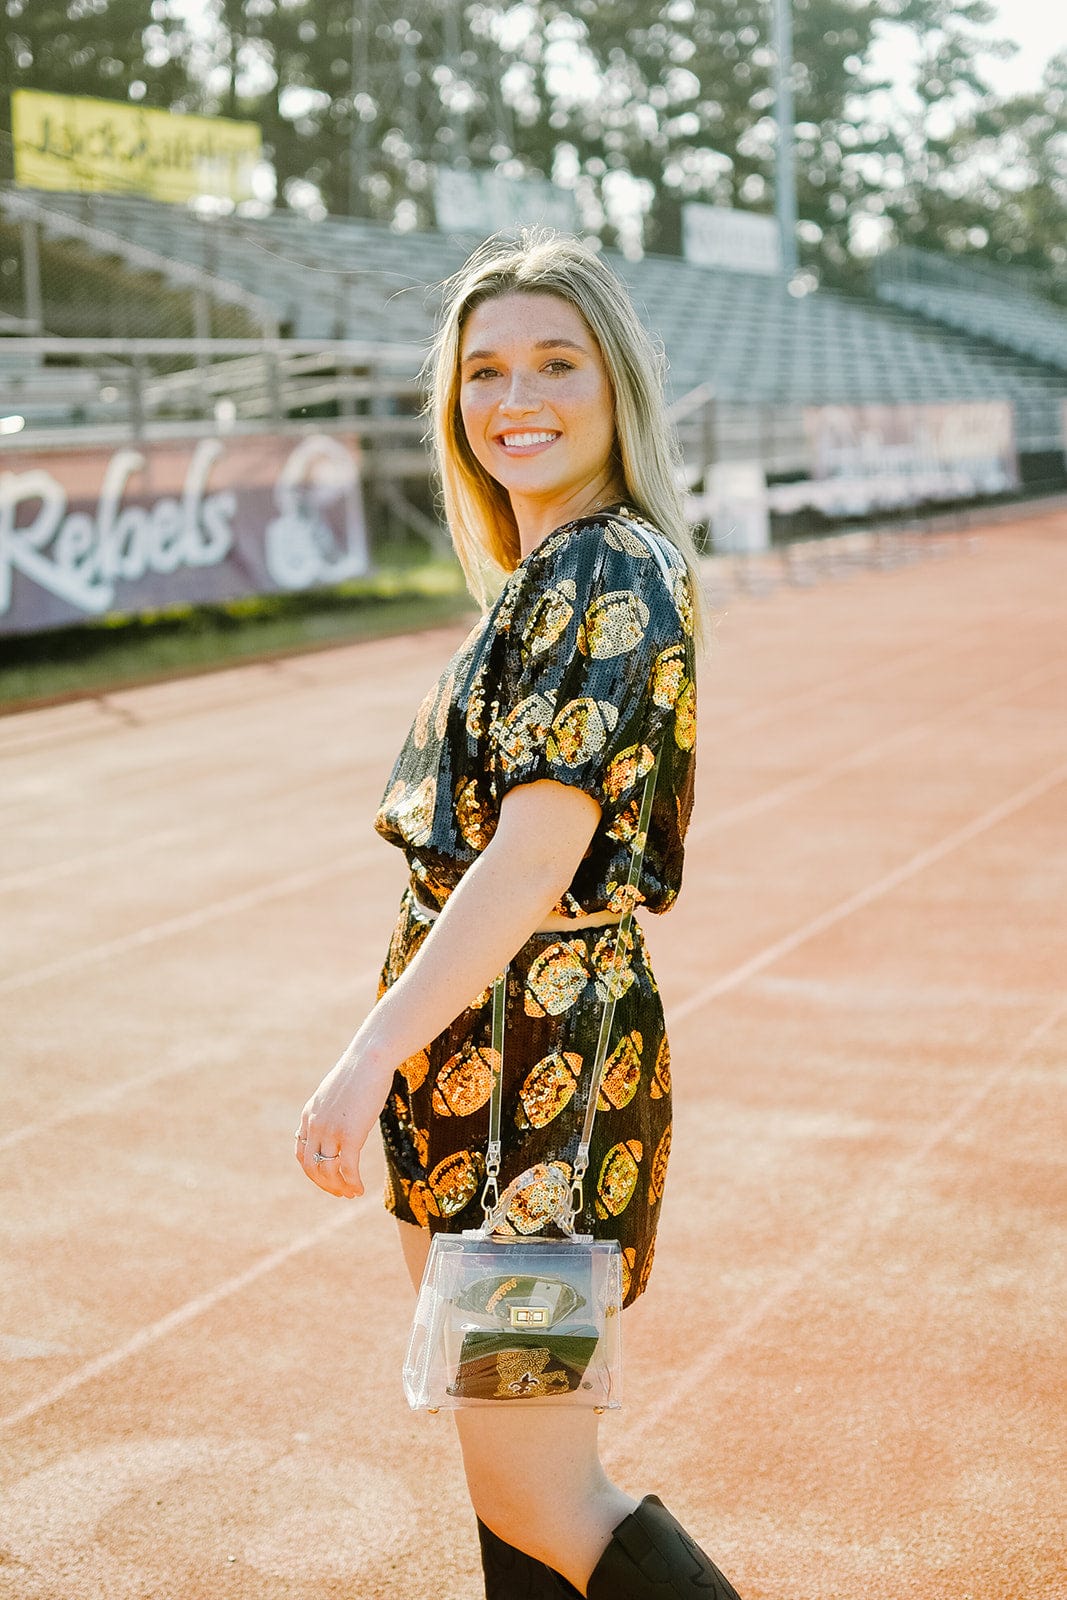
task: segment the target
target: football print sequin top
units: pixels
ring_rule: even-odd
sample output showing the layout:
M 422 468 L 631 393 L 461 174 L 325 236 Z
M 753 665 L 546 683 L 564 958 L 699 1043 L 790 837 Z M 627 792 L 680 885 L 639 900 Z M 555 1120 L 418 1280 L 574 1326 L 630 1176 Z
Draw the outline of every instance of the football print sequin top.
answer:
M 602 911 L 621 912 L 644 778 L 663 748 L 637 901 L 655 913 L 669 909 L 681 885 L 684 837 L 693 802 L 696 719 L 691 589 L 684 561 L 673 545 L 626 507 L 570 522 L 551 534 L 510 574 L 496 603 L 471 632 L 424 699 L 392 772 L 375 824 L 378 833 L 405 851 L 417 899 L 438 908 L 495 833 L 502 799 L 516 785 L 548 778 L 584 790 L 599 802 L 603 810 L 594 837 L 556 911 L 571 917 Z M 666 575 L 634 522 L 656 541 L 669 567 Z

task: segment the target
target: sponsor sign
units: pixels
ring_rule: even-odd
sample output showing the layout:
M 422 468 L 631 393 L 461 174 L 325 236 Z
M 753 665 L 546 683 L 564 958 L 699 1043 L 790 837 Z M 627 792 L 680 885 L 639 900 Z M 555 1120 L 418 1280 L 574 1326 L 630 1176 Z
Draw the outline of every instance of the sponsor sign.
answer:
M 779 229 L 775 218 L 696 202 L 687 202 L 682 207 L 683 256 L 694 264 L 739 272 L 772 275 L 782 271 Z
M 16 634 L 105 616 L 331 585 L 366 572 L 368 559 L 356 439 L 334 434 L 307 434 L 300 437 L 268 435 L 160 442 L 59 452 L 3 452 L 0 456 L 0 634 Z
M 527 226 L 541 225 L 572 233 L 577 226 L 577 213 L 573 194 L 543 179 L 509 178 L 494 170 L 462 170 L 437 167 L 434 176 L 434 196 L 437 225 L 441 231 L 484 234 Z
M 240 202 L 253 198 L 252 171 L 262 157 L 260 130 L 255 123 L 179 114 L 120 102 L 18 89 L 11 96 L 15 178 L 19 185 L 48 190 L 137 194 L 161 201 L 182 202 L 204 195 Z
M 1016 488 L 1019 482 L 1012 407 L 1008 402 L 951 403 L 947 404 L 830 406 L 803 409 L 812 481 L 778 486 L 771 491 L 774 510 L 787 511 L 813 505 L 830 515 L 857 515 L 876 509 L 941 500 L 969 499 L 1000 494 Z

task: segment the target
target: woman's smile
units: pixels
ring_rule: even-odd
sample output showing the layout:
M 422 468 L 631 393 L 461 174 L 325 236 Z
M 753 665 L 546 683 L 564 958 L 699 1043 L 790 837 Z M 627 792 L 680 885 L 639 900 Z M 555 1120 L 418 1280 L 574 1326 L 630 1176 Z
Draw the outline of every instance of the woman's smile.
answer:
M 540 452 L 552 445 L 561 436 L 558 431 L 526 431 L 516 432 L 503 432 L 497 435 L 496 441 L 510 455 L 527 455 Z

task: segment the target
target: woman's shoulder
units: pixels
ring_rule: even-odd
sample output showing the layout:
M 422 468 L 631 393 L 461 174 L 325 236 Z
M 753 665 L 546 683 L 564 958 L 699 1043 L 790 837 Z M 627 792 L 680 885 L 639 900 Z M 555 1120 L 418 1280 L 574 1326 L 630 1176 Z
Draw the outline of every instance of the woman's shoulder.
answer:
M 633 616 L 636 634 L 648 637 L 649 646 L 668 637 L 683 639 L 692 631 L 692 602 L 685 559 L 671 540 L 637 512 L 627 507 L 592 513 L 555 529 L 509 576 L 496 627 L 516 639 L 555 639 L 571 627 L 579 627 L 578 649 L 590 627 L 600 628 L 605 619 Z
M 685 561 L 676 545 L 642 514 L 627 505 L 596 511 L 557 527 L 521 564 L 513 576 L 533 578 L 539 587 L 557 571 L 564 577 L 584 575 L 588 581 L 611 580 L 655 581 L 655 574 L 659 572 L 670 591 L 679 573 L 685 571 Z

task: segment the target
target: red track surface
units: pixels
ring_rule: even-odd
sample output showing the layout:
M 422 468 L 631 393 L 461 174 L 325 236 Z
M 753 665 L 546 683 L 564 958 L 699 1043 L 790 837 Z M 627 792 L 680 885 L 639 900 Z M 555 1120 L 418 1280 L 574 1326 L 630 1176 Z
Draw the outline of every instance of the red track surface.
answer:
M 1065 1600 L 1064 1286 L 1067 991 L 1067 515 L 930 541 L 934 558 L 797 584 L 768 561 L 753 592 L 719 593 L 717 639 L 703 669 L 699 800 L 680 905 L 648 930 L 672 1026 L 677 1100 L 676 1140 L 651 1291 L 626 1317 L 628 1402 L 603 1428 L 611 1469 L 635 1493 L 657 1489 L 753 1600 Z M 371 1157 L 371 1199 L 347 1205 L 309 1186 L 289 1154 L 298 1109 L 369 1003 L 402 882 L 402 861 L 369 830 L 392 755 L 426 684 L 462 629 L 377 642 L 2 720 L 5 945 L 1 1210 L 8 1257 L 0 1319 L 0 1596 L 29 1600 L 355 1600 L 476 1600 L 477 1555 L 449 1420 L 408 1414 L 398 1385 L 411 1301 Z

